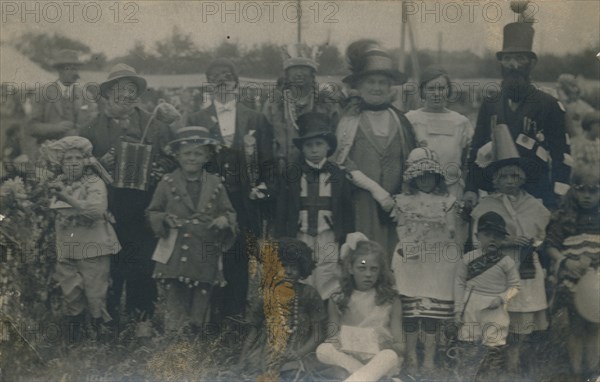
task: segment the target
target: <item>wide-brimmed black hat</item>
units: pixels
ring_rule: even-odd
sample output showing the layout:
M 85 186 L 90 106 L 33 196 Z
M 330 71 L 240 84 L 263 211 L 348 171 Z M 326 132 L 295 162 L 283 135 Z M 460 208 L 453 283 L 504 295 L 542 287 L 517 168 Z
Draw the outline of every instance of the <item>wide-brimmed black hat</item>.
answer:
M 297 124 L 299 128 L 299 137 L 292 139 L 297 148 L 301 150 L 304 142 L 309 139 L 318 137 L 326 140 L 330 147 L 327 156 L 331 156 L 335 152 L 337 145 L 337 139 L 332 130 L 332 123 L 329 117 L 322 113 L 314 112 L 310 112 L 301 115 L 297 120 Z
M 100 84 L 100 92 L 102 96 L 107 97 L 108 91 L 118 80 L 123 78 L 127 78 L 131 80 L 137 85 L 138 91 L 138 96 L 145 92 L 147 86 L 147 82 L 144 78 L 137 74 L 136 70 L 132 67 L 125 64 L 120 63 L 113 66 L 108 76 L 107 80 Z
M 509 234 L 506 228 L 506 223 L 504 219 L 498 213 L 494 212 L 487 212 L 482 215 L 478 220 L 477 229 L 478 232 L 494 232 L 499 233 L 507 237 Z
M 533 58 L 537 58 L 537 55 L 532 50 L 534 30 L 530 22 L 520 21 L 521 22 L 516 22 L 505 25 L 503 31 L 503 46 L 502 50 L 496 53 L 497 60 L 500 60 L 503 54 L 510 53 L 523 53 Z
M 351 85 L 356 84 L 358 80 L 368 75 L 375 74 L 381 74 L 389 77 L 392 81 L 393 85 L 401 85 L 405 83 L 408 77 L 403 73 L 396 69 L 391 56 L 384 51 L 379 49 L 373 49 L 364 53 L 363 59 L 363 64 L 360 70 L 355 71 L 342 79 L 343 82 Z

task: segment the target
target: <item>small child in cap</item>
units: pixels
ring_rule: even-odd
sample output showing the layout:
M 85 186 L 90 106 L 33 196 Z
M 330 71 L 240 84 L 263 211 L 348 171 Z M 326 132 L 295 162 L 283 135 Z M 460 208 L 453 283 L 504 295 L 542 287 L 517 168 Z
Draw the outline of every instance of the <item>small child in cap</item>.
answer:
M 339 247 L 348 233 L 353 231 L 354 221 L 350 196 L 352 186 L 346 177 L 346 173 L 338 165 L 328 160 L 337 147 L 337 141 L 329 117 L 321 113 L 312 112 L 301 115 L 298 119 L 299 135 L 293 141 L 302 154 L 299 162 L 288 166 L 286 173 L 285 187 L 279 197 L 281 222 L 278 224 L 280 236 L 290 236 L 295 237 L 307 244 L 313 251 L 316 268 L 304 282 L 314 287 L 319 293 L 322 299 L 326 300 L 338 289 L 341 272 L 339 261 Z
M 236 215 L 219 176 L 207 173 L 204 167 L 214 154 L 219 142 L 210 136 L 209 131 L 205 127 L 190 126 L 179 129 L 175 139 L 167 146 L 174 154 L 179 164 L 179 169 L 163 177 L 159 183 L 147 211 L 148 219 L 153 230 L 160 239 L 153 256 L 156 263 L 153 277 L 160 280 L 165 287 L 166 305 L 165 332 L 174 332 L 189 324 L 198 329 L 205 323 L 209 309 L 209 302 L 215 285 L 225 286 L 222 267 L 222 254 L 233 244 L 237 231 Z

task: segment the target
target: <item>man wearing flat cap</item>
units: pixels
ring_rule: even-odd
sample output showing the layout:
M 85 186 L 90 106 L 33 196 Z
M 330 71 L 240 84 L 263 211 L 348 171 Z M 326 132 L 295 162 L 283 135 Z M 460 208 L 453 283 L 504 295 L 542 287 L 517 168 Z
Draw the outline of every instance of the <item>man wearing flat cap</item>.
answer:
M 272 128 L 264 116 L 239 102 L 239 79 L 235 65 L 229 59 L 217 58 L 210 63 L 206 71 L 206 75 L 211 95 L 210 104 L 206 109 L 188 115 L 187 126 L 201 126 L 208 129 L 212 137 L 222 144 L 214 163 L 209 164 L 207 170 L 221 176 L 229 198 L 236 212 L 240 232 L 233 247 L 223 256 L 223 270 L 227 285 L 215 294 L 215 308 L 213 313 L 217 316 L 234 316 L 244 313 L 248 288 L 248 266 L 249 256 L 256 254 L 250 249 L 255 246 L 259 237 L 266 235 L 267 223 L 272 215 L 274 196 L 274 165 L 272 156 L 273 140 Z
M 151 258 L 157 241 L 146 220 L 145 210 L 150 203 L 156 185 L 164 173 L 171 172 L 175 167 L 174 162 L 163 150 L 172 138 L 168 123 L 174 122 L 162 117 L 171 105 L 161 103 L 152 114 L 140 108 L 140 96 L 146 91 L 147 85 L 146 80 L 136 72 L 134 68 L 124 64 L 116 64 L 111 70 L 106 81 L 100 83 L 100 90 L 105 106 L 89 126 L 81 130 L 81 135 L 89 139 L 93 145 L 93 154 L 114 177 L 114 182 L 109 188 L 109 209 L 116 219 L 115 229 L 122 247 L 121 253 L 111 259 L 111 270 L 112 284 L 109 290 L 107 305 L 110 314 L 118 323 L 121 297 L 124 289 L 126 293 L 126 310 L 130 317 L 140 323 L 138 333 L 141 337 L 148 334 L 144 324 L 152 316 L 157 295 L 156 284 L 152 278 L 153 264 Z
M 536 88 L 531 82 L 530 75 L 537 62 L 537 56 L 532 50 L 534 31 L 529 20 L 521 19 L 517 22 L 507 24 L 504 28 L 504 39 L 502 51 L 497 52 L 496 56 L 501 66 L 503 78 L 500 95 L 485 99 L 480 108 L 472 143 L 468 166 L 469 170 L 464 200 L 472 204 L 476 203 L 478 186 L 483 181 L 484 173 L 475 163 L 478 152 L 482 147 L 490 142 L 492 127 L 497 124 L 506 124 L 518 148 L 520 156 L 531 160 L 536 172 L 542 174 L 537 182 L 528 182 L 525 186 L 525 190 L 537 198 L 541 199 L 546 207 L 552 209 L 557 207 L 561 196 L 565 194 L 569 188 L 570 165 L 572 161 L 566 138 L 565 121 L 565 110 L 562 104 L 550 95 Z M 524 9 L 512 9 L 524 14 Z
M 44 86 L 37 102 L 33 106 L 31 121 L 28 125 L 29 135 L 36 139 L 38 145 L 49 139 L 59 139 L 66 136 L 77 135 L 78 129 L 89 124 L 98 111 L 91 95 L 85 94 L 85 90 L 77 83 L 79 79 L 79 69 L 83 64 L 80 60 L 76 51 L 70 50 L 59 51 L 53 62 L 53 67 L 57 70 L 59 78 L 55 81 Z

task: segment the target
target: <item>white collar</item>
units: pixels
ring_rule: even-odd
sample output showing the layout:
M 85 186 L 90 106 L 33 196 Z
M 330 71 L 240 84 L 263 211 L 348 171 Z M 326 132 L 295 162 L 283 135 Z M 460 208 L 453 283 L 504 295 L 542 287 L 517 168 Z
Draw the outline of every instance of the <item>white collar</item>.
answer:
M 221 102 L 215 98 L 214 97 L 213 102 L 216 108 L 229 108 L 234 109 L 236 105 L 236 101 L 235 98 L 228 101 L 224 103 Z
M 319 164 L 315 164 L 305 159 L 305 161 L 308 165 L 308 166 L 319 170 L 323 167 L 327 160 L 327 158 L 324 158 Z
M 73 88 L 75 84 L 68 85 L 68 86 L 64 84 L 59 80 L 56 81 L 61 91 L 61 94 L 65 94 L 66 91 L 71 91 L 69 90 Z

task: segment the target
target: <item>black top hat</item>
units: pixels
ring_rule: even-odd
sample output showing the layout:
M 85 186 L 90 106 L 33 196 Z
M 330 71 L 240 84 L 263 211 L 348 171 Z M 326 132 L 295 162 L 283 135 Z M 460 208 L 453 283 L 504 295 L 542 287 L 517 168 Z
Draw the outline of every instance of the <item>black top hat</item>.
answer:
M 508 53 L 524 53 L 533 58 L 537 58 L 537 55 L 532 50 L 534 30 L 529 21 L 520 21 L 518 22 L 510 23 L 504 26 L 503 33 L 503 46 L 502 50 L 496 53 L 496 57 L 500 60 L 503 54 Z
M 477 232 L 488 232 L 492 231 L 503 235 L 508 236 L 509 234 L 506 228 L 506 223 L 504 219 L 498 213 L 492 212 L 487 212 L 480 217 L 478 221 L 478 225 Z
M 310 112 L 301 115 L 297 120 L 297 122 L 299 129 L 299 137 L 293 139 L 293 143 L 301 150 L 304 142 L 309 139 L 318 137 L 324 139 L 328 142 L 330 149 L 327 154 L 327 156 L 331 156 L 335 152 L 337 145 L 337 140 L 335 135 L 332 131 L 332 123 L 329 117 L 322 113 L 314 112 Z

